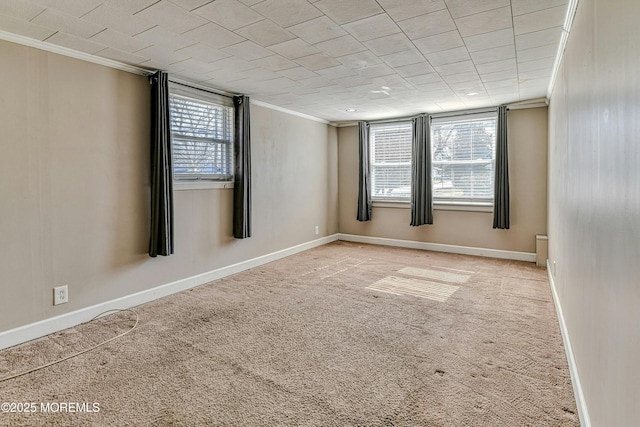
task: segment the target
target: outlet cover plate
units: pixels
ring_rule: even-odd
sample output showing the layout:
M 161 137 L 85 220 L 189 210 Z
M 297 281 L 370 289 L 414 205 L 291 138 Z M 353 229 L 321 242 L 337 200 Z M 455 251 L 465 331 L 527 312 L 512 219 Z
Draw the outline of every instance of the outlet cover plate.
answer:
M 56 287 L 54 289 L 54 305 L 65 304 L 63 303 L 68 303 L 68 286 L 64 285 L 66 286 L 62 286 Z

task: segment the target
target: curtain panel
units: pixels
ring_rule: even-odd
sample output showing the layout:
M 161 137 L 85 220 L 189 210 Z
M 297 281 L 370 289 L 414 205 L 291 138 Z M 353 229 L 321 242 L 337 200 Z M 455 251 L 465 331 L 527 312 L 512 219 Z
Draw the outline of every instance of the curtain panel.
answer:
M 508 108 L 503 105 L 498 108 L 496 144 L 495 178 L 494 189 L 494 208 L 493 229 L 509 229 L 510 225 L 510 193 L 509 189 L 507 127 L 507 114 Z
M 251 140 L 250 129 L 250 100 L 248 96 L 234 96 L 235 114 L 235 129 L 234 159 L 235 163 L 234 180 L 234 192 L 233 233 L 235 238 L 242 239 L 251 237 L 251 153 L 250 144 Z
M 433 224 L 432 164 L 431 159 L 431 135 L 430 127 L 431 117 L 428 115 L 420 115 L 412 119 L 412 149 L 411 172 L 411 226 L 419 226 L 427 224 Z
M 173 199 L 173 189 L 172 156 L 169 103 L 168 73 L 158 70 L 150 79 L 151 83 L 151 199 L 151 206 L 149 255 L 154 258 L 158 255 L 168 256 L 174 253 Z
M 358 123 L 359 139 L 359 178 L 357 216 L 357 220 L 363 222 L 370 221 L 372 210 L 370 166 L 369 143 L 369 130 L 370 126 L 368 122 L 362 121 Z

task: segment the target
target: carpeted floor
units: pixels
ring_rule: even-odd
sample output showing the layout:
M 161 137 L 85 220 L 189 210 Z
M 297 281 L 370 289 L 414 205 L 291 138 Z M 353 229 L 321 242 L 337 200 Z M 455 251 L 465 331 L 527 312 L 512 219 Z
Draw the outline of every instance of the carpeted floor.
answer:
M 530 263 L 336 242 L 138 307 L 141 323 L 132 333 L 99 349 L 26 376 L 0 383 L 0 402 L 37 402 L 38 413 L 0 413 L 0 425 L 17 425 L 266 426 L 578 426 L 578 419 L 563 345 L 545 271 Z M 135 320 L 130 313 L 120 313 L 0 352 L 0 378 L 84 349 L 130 328 Z M 99 413 L 41 413 L 42 403 L 74 402 L 98 405 Z

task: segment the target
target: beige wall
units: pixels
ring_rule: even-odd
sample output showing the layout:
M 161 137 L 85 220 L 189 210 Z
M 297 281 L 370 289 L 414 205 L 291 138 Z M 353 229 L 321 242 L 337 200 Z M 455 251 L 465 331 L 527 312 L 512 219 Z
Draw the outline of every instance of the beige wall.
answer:
M 511 202 L 511 228 L 507 230 L 493 230 L 493 213 L 445 210 L 435 209 L 434 214 L 434 224 L 417 227 L 410 227 L 410 210 L 401 208 L 373 207 L 372 221 L 361 223 L 356 220 L 358 181 L 358 135 L 356 126 L 340 128 L 338 132 L 339 146 L 339 181 L 340 233 L 483 248 L 535 253 L 535 234 L 546 234 L 546 168 L 547 146 L 547 107 L 533 109 L 513 110 L 508 113 L 509 151 Z
M 592 426 L 637 426 L 640 419 L 640 274 L 640 52 L 640 27 L 637 22 L 640 11 L 640 3 L 636 0 L 580 0 L 579 5 L 550 103 L 549 150 L 549 261 L 555 264 L 555 280 Z
M 252 104 L 253 238 L 240 241 L 232 238 L 232 189 L 175 191 L 175 255 L 150 259 L 147 254 L 149 219 L 149 87 L 146 78 L 0 40 L 0 127 L 2 131 L 0 165 L 0 290 L 0 332 L 263 255 L 338 232 L 337 197 L 337 130 L 330 126 Z M 59 285 L 69 285 L 70 304 L 52 307 L 52 287 Z M 314 234 L 315 224 L 320 227 L 320 236 Z

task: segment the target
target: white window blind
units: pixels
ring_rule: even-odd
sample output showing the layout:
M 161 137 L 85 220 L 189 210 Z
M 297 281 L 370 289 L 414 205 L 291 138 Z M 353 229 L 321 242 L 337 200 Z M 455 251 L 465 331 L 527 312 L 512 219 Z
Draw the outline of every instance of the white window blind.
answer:
M 202 180 L 233 181 L 233 151 L 234 107 L 231 99 L 226 97 L 176 84 L 171 84 L 169 101 L 171 130 L 172 134 L 174 179 L 181 180 Z
M 411 157 L 412 123 L 408 121 L 401 122 L 379 123 L 370 125 L 370 156 L 372 195 L 372 200 L 399 200 L 410 199 L 411 191 Z
M 477 115 L 447 117 L 432 120 L 431 129 L 432 141 L 432 176 L 434 201 L 442 201 L 476 203 L 492 203 L 494 195 L 494 178 L 496 126 L 496 113 Z

